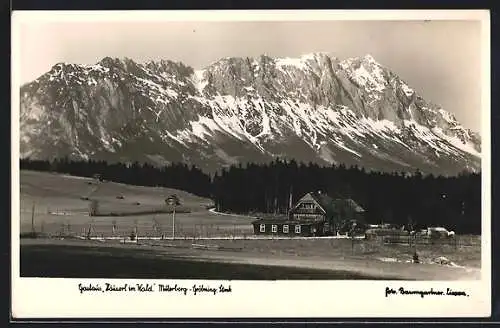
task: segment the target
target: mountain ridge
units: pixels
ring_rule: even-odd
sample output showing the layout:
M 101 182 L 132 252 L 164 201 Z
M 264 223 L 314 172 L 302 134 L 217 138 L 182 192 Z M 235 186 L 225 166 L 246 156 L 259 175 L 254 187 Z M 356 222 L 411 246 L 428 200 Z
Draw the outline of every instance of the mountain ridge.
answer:
M 450 175 L 466 170 L 480 172 L 480 136 L 460 124 L 453 115 L 438 106 L 427 101 L 398 76 L 369 55 L 341 60 L 326 53 L 311 53 L 295 58 L 275 58 L 264 55 L 256 57 L 224 57 L 198 71 L 182 63 L 168 60 L 150 61 L 140 64 L 128 58 L 104 58 L 94 65 L 57 63 L 45 74 L 21 87 L 21 156 L 41 159 L 64 156 L 124 161 L 144 160 L 158 164 L 181 162 L 193 164 L 210 171 L 219 167 L 247 161 L 265 162 L 277 157 L 328 165 L 333 164 L 359 165 L 368 169 L 384 171 L 413 171 L 417 168 L 424 172 Z

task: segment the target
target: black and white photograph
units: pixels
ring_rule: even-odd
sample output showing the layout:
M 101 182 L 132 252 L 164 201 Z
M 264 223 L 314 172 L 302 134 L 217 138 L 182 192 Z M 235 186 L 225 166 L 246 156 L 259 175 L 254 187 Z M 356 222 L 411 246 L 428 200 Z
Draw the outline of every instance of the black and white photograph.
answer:
M 428 315 L 450 315 L 487 313 L 489 293 L 490 233 L 489 16 L 487 11 L 435 11 L 361 12 L 311 11 L 157 12 L 152 13 L 74 12 L 17 12 L 13 15 L 12 98 L 13 194 L 12 253 L 20 260 L 13 265 L 13 276 L 20 295 L 45 282 L 64 284 L 61 299 L 78 298 L 95 314 L 92 303 L 131 299 L 130 309 L 142 301 L 154 303 L 154 316 L 173 315 L 173 307 L 161 310 L 157 298 L 181 308 L 190 302 L 206 315 L 215 304 L 228 304 L 238 315 L 260 313 L 257 297 L 282 303 L 276 315 L 306 315 L 306 308 L 290 310 L 308 302 L 317 293 L 368 293 L 332 310 L 326 304 L 311 312 L 334 316 L 386 314 L 405 304 L 419 303 L 408 314 L 422 306 Z M 38 303 L 37 317 L 52 305 Z M 68 303 L 62 316 L 75 314 Z M 248 312 L 236 305 L 246 299 Z

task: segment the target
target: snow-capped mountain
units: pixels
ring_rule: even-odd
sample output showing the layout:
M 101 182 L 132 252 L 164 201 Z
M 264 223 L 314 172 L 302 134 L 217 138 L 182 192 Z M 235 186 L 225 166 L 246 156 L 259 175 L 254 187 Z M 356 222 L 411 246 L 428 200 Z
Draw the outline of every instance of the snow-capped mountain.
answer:
M 226 165 L 242 162 L 267 162 L 277 157 L 322 164 L 345 164 L 385 171 L 413 171 L 417 168 L 426 173 L 453 174 L 465 170 L 480 171 L 480 136 L 461 126 L 449 112 L 427 101 L 395 74 L 369 56 L 340 60 L 325 53 L 315 53 L 295 58 L 274 58 L 263 55 L 257 58 L 223 58 L 198 71 L 181 63 L 163 61 L 140 64 L 128 59 L 114 59 L 107 57 L 94 65 L 56 64 L 51 70 L 34 81 L 21 87 L 20 156 L 43 159 L 63 156 L 124 161 L 146 161 L 162 164 L 183 161 L 210 171 Z

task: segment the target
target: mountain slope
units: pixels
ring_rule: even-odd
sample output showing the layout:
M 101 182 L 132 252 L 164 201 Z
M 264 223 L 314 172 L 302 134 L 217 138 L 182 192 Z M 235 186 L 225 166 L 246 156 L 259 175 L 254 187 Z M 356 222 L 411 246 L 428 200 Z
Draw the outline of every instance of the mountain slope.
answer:
M 139 64 L 129 59 L 105 58 L 95 65 L 57 64 L 49 72 L 21 88 L 21 156 L 33 158 L 47 158 L 64 156 L 125 161 L 147 161 L 162 164 L 181 161 L 193 164 L 210 171 L 226 165 L 247 161 L 266 162 L 277 156 L 322 164 L 353 164 L 376 170 L 422 171 L 443 174 L 453 174 L 465 170 L 480 171 L 480 136 L 462 127 L 453 116 L 438 106 L 426 101 L 395 74 L 369 56 L 341 60 L 324 53 L 315 53 L 296 58 L 273 58 L 266 56 L 255 58 L 224 58 L 199 71 L 180 63 L 162 61 Z

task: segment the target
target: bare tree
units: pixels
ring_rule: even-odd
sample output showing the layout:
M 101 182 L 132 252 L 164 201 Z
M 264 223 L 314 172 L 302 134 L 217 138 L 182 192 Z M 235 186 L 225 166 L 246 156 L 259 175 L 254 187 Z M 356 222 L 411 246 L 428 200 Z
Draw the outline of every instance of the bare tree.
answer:
M 32 209 L 31 226 L 32 234 L 35 235 L 35 221 L 34 223 L 35 217 L 35 202 L 33 202 Z

